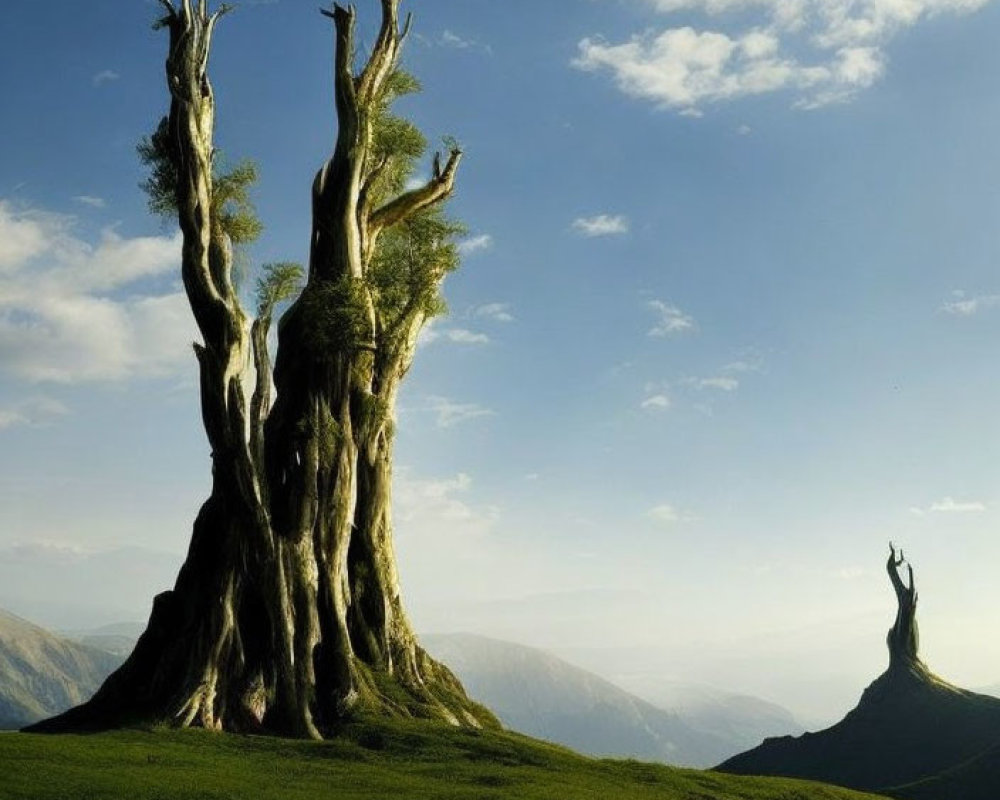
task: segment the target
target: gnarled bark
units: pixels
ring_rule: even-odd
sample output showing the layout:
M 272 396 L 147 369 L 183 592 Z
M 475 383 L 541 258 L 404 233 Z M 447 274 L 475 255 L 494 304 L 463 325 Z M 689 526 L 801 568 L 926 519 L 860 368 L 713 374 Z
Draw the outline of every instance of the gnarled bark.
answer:
M 887 571 L 897 599 L 897 614 L 893 625 L 887 635 L 887 644 L 890 656 L 890 669 L 896 669 L 916 667 L 924 668 L 919 658 L 919 637 L 916 616 L 917 595 L 912 565 L 908 564 L 901 549 L 898 553 L 890 542 L 890 553 L 886 566 Z M 908 584 L 900 577 L 899 568 L 906 562 L 908 576 Z

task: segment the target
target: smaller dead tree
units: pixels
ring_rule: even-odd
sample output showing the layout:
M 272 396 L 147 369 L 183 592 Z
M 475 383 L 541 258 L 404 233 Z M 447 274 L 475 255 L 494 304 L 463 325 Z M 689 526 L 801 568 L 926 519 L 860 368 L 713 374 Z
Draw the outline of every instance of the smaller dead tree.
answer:
M 893 625 L 887 635 L 887 644 L 890 656 L 890 670 L 904 669 L 926 671 L 918 655 L 919 639 L 916 615 L 917 595 L 912 565 L 907 562 L 902 549 L 897 552 L 891 541 L 889 545 L 890 552 L 886 567 L 891 582 L 897 598 L 897 614 Z M 908 582 L 904 582 L 900 574 L 900 567 L 905 564 L 907 568 Z

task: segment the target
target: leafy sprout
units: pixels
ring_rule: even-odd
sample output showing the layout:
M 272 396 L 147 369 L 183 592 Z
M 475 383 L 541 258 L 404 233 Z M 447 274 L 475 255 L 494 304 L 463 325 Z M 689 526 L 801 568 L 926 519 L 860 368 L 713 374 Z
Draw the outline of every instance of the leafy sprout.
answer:
M 269 317 L 276 306 L 298 294 L 302 290 L 304 271 L 300 264 L 292 262 L 266 263 L 262 268 L 263 275 L 258 279 L 256 291 L 257 309 L 257 314 L 259 318 Z

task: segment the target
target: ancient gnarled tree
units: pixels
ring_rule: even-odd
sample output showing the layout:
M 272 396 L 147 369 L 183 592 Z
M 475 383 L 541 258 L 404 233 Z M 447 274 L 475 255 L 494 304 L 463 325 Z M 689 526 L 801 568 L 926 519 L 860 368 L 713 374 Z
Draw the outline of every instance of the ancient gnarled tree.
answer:
M 460 228 L 443 215 L 440 204 L 451 194 L 462 153 L 455 146 L 445 159 L 435 157 L 432 177 L 417 189 L 403 190 L 427 144 L 411 124 L 391 114 L 391 101 L 417 86 L 397 65 L 408 24 L 400 25 L 397 0 L 381 0 L 381 25 L 370 54 L 356 70 L 354 9 L 334 5 L 335 58 L 334 91 L 338 122 L 333 154 L 317 173 L 312 188 L 313 223 L 304 289 L 294 264 L 269 266 L 258 288 L 257 319 L 251 326 L 232 279 L 234 245 L 252 238 L 259 230 L 247 204 L 247 168 L 224 173 L 217 163 L 213 136 L 215 100 L 207 69 L 214 30 L 227 6 L 211 13 L 206 0 L 160 0 L 169 37 L 166 77 L 171 99 L 169 115 L 148 143 L 145 157 L 154 167 L 148 186 L 155 204 L 175 214 L 183 233 L 182 278 L 202 340 L 194 346 L 200 371 L 202 417 L 212 452 L 212 491 L 196 518 L 189 552 L 173 589 L 156 597 L 147 629 L 127 662 L 111 676 L 92 701 L 40 726 L 44 730 L 110 726 L 131 720 L 162 720 L 228 730 L 262 730 L 318 738 L 347 715 L 366 712 L 434 717 L 472 726 L 496 724 L 491 714 L 470 701 L 453 675 L 420 649 L 403 608 L 393 549 L 390 503 L 394 401 L 402 378 L 411 364 L 420 327 L 441 308 L 440 281 L 458 263 L 454 239 Z M 278 328 L 272 405 L 267 333 L 277 304 L 293 299 Z M 251 362 L 257 371 L 250 401 L 244 395 L 244 371 Z

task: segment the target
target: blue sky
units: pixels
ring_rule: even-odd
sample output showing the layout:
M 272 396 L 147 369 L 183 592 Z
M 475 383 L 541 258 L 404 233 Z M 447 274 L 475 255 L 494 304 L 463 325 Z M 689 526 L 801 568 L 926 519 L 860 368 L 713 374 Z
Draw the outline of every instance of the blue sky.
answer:
M 842 711 L 885 663 L 883 637 L 895 610 L 882 565 L 890 537 L 915 560 L 926 658 L 943 675 L 976 687 L 1000 680 L 1000 646 L 981 632 L 1000 626 L 1000 590 L 996 586 L 1000 380 L 995 357 L 1000 331 L 1000 205 L 999 3 L 982 0 L 583 0 L 553 2 L 421 0 L 404 60 L 425 90 L 400 106 L 432 139 L 452 133 L 467 149 L 451 210 L 469 226 L 464 265 L 446 284 L 451 313 L 429 329 L 400 401 L 396 512 L 402 576 L 412 615 L 422 631 L 468 630 L 549 647 L 627 683 L 647 671 L 766 695 L 816 719 Z M 0 30 L 0 96 L 4 97 L 0 183 L 0 605 L 54 627 L 144 618 L 150 596 L 171 583 L 208 484 L 209 460 L 196 406 L 193 331 L 179 287 L 177 234 L 146 211 L 134 147 L 165 110 L 164 34 L 152 31 L 153 2 L 32 3 L 14 0 Z M 254 158 L 262 170 L 256 201 L 267 232 L 251 252 L 252 263 L 306 258 L 310 181 L 332 146 L 331 30 L 311 1 L 247 2 L 220 24 L 211 68 L 219 104 L 217 142 L 229 159 Z M 372 39 L 377 3 L 359 1 L 361 42 Z

